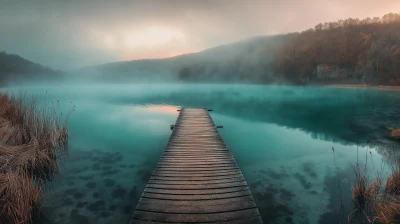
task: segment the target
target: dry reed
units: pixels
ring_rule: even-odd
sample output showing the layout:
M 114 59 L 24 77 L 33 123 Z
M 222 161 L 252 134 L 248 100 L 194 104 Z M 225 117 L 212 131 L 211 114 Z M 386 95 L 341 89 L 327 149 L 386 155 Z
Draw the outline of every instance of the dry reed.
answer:
M 58 170 L 57 158 L 66 154 L 68 139 L 67 125 L 70 114 L 74 111 L 74 107 L 71 108 L 65 120 L 62 122 L 57 114 L 58 108 L 58 103 L 48 108 L 45 106 L 40 106 L 35 97 L 29 97 L 24 93 L 9 95 L 0 92 L 0 210 L 0 221 L 11 224 L 18 223 L 30 223 L 38 206 L 40 201 L 43 183 L 52 179 Z

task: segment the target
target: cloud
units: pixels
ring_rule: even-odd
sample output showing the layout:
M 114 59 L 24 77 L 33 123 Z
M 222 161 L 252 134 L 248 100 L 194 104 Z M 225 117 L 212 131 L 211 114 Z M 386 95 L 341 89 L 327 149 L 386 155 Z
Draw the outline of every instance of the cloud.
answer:
M 11 53 L 15 53 L 37 62 L 54 67 L 63 69 L 84 66 L 111 61 L 155 57 L 165 57 L 183 53 L 198 51 L 210 47 L 239 40 L 253 36 L 300 31 L 314 26 L 318 23 L 353 17 L 381 16 L 389 12 L 396 12 L 400 10 L 400 2 L 396 0 L 381 0 L 378 4 L 376 0 L 226 0 L 120 0 L 113 1 L 99 0 L 88 0 L 84 1 L 76 0 L 65 1 L 57 0 L 0 0 L 0 48 Z

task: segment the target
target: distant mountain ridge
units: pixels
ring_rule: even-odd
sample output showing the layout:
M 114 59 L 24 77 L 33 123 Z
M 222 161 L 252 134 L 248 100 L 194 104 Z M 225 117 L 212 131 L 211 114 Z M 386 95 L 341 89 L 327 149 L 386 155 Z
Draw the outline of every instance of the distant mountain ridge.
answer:
M 33 62 L 23 58 L 17 55 L 7 53 L 3 51 L 0 51 L 0 84 L 3 84 L 7 82 L 22 81 L 22 80 L 26 81 L 38 79 L 53 79 L 60 76 L 63 73 L 60 71 L 54 70 L 48 67 Z
M 287 34 L 278 36 L 264 36 L 256 37 L 235 43 L 222 45 L 196 53 L 191 53 L 163 59 L 149 59 L 117 62 L 98 65 L 84 68 L 78 71 L 81 77 L 92 79 L 99 81 L 119 82 L 134 81 L 152 81 L 156 82 L 171 81 L 188 81 L 189 76 L 194 79 L 189 81 L 235 82 L 244 81 L 243 77 L 247 77 L 247 81 L 250 82 L 257 76 L 263 75 L 263 79 L 275 79 L 265 66 L 266 63 L 273 63 L 275 56 L 277 43 L 287 38 Z M 190 67 L 191 71 L 187 71 Z

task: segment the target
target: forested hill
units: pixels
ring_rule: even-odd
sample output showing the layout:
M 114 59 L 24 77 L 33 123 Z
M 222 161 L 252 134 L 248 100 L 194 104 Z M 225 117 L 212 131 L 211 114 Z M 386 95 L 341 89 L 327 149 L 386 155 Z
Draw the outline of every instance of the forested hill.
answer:
M 393 85 L 400 85 L 400 14 L 390 13 L 381 18 L 351 19 L 342 20 L 317 25 L 313 28 L 303 32 L 271 37 L 269 44 L 254 44 L 235 57 L 222 59 L 211 62 L 204 62 L 182 67 L 179 73 L 179 77 L 184 80 L 241 80 L 247 82 L 254 82 L 263 83 L 278 82 L 304 84 L 321 83 L 353 83 Z
M 93 80 L 111 82 L 121 82 L 138 81 L 159 82 L 168 81 L 242 83 L 260 83 L 329 84 L 334 83 L 384 85 L 400 85 L 400 14 L 390 13 L 381 18 L 349 19 L 319 24 L 313 28 L 299 33 L 257 37 L 231 44 L 219 46 L 197 53 L 162 59 L 130 61 L 106 64 L 83 69 L 77 73 Z
M 298 82 L 325 81 L 331 82 L 338 81 L 344 81 L 363 82 L 367 84 L 375 84 L 400 85 L 400 14 L 391 13 L 384 16 L 382 18 L 350 19 L 316 25 L 315 28 L 294 35 L 281 46 L 277 56 L 277 63 L 275 66 L 275 71 L 286 79 Z
M 43 79 L 52 79 L 56 77 L 60 77 L 61 72 L 57 71 L 25 59 L 17 55 L 9 54 L 0 51 L 0 85 L 5 84 L 3 83 L 25 80 L 30 81 L 28 80 Z

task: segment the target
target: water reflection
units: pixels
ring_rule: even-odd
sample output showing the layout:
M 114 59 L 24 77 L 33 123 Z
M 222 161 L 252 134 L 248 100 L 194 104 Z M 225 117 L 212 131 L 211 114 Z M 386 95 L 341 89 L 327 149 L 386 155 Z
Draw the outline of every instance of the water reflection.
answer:
M 241 168 L 259 207 L 265 223 L 325 223 L 337 214 L 338 198 L 338 183 L 335 169 L 339 168 L 339 182 L 343 190 L 342 195 L 348 210 L 351 206 L 349 194 L 354 175 L 351 166 L 357 162 L 357 149 L 355 142 L 364 146 L 358 149 L 360 164 L 367 158 L 368 170 L 385 164 L 382 155 L 393 158 L 390 147 L 398 147 L 398 143 L 385 137 L 385 127 L 400 127 L 400 97 L 398 92 L 349 89 L 336 89 L 313 87 L 274 87 L 238 85 L 213 85 L 111 86 L 89 86 L 85 88 L 63 86 L 59 88 L 37 87 L 27 88 L 28 92 L 35 93 L 41 101 L 60 101 L 62 110 L 67 111 L 70 101 L 77 106 L 69 124 L 70 136 L 70 154 L 56 182 L 56 187 L 45 194 L 44 214 L 48 223 L 128 223 L 133 208 L 158 160 L 170 134 L 169 124 L 174 124 L 178 114 L 177 107 L 213 108 L 212 116 L 216 124 L 225 126 L 220 132 Z M 336 166 L 333 159 L 332 146 L 335 150 Z

